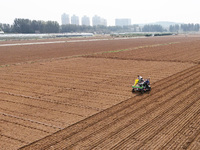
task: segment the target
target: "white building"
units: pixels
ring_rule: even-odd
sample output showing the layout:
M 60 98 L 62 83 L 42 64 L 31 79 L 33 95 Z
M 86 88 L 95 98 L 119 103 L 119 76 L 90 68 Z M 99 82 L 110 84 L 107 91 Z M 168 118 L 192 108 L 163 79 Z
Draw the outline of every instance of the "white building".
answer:
M 90 21 L 89 17 L 85 16 L 83 16 L 82 19 L 82 25 L 90 26 Z
M 115 25 L 118 26 L 123 26 L 121 27 L 126 26 L 132 25 L 131 24 L 131 19 L 127 19 L 126 17 L 126 19 L 124 18 L 122 19 L 115 19 Z
M 74 14 L 71 18 L 71 24 L 79 25 L 79 17 L 75 15 Z
M 63 15 L 62 13 L 61 19 L 62 25 L 70 24 L 70 22 L 69 15 L 65 13 Z
M 94 16 L 93 16 L 92 20 L 93 26 L 101 25 L 106 26 L 107 26 L 107 20 L 96 15 Z

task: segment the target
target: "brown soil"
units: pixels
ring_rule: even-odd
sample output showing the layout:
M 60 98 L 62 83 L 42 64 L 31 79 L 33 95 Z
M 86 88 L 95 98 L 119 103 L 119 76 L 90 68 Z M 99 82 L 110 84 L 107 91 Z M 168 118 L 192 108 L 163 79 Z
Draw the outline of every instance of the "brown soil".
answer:
M 57 59 L 79 56 L 87 55 L 96 53 L 100 52 L 113 51 L 125 49 L 134 49 L 143 46 L 149 46 L 159 44 L 167 44 L 173 42 L 178 42 L 195 41 L 200 39 L 197 37 L 190 37 L 192 38 L 184 37 L 179 37 L 173 36 L 175 37 L 163 37 L 157 38 L 159 37 L 149 38 L 127 39 L 114 39 L 95 41 L 82 41 L 76 42 L 77 39 L 72 41 L 68 39 L 66 41 L 65 43 L 44 44 L 32 45 L 24 45 L 0 47 L 0 65 L 7 65 L 27 62 L 32 63 L 36 61 L 44 61 L 44 59 Z M 42 40 L 43 42 L 47 42 L 52 41 L 52 39 L 50 40 Z M 60 41 L 64 41 L 66 40 L 58 40 Z M 36 41 L 32 41 L 30 42 L 34 42 Z M 17 42 L 12 42 L 15 43 Z
M 5 61 L 0 69 L 0 99 L 1 103 L 0 108 L 0 143 L 1 149 L 34 149 L 126 149 L 196 149 L 200 148 L 199 144 L 200 126 L 200 106 L 200 88 L 200 70 L 197 37 L 188 38 L 186 43 L 185 37 L 176 37 L 166 38 L 155 38 L 81 42 L 72 43 L 71 48 L 62 48 L 64 44 L 49 44 L 48 48 L 51 53 L 45 57 L 45 45 L 25 46 L 20 46 L 19 50 L 22 54 L 26 53 L 24 47 L 30 48 L 31 54 L 35 52 L 34 58 L 21 57 L 18 64 L 7 66 L 12 60 L 10 55 L 4 55 Z M 150 94 L 146 93 L 142 95 L 131 93 L 131 86 L 138 74 L 142 75 L 144 78 L 151 77 L 152 89 Z M 146 45 L 146 47 L 140 47 L 141 51 L 146 52 L 150 51 L 148 56 L 138 55 L 138 60 L 134 55 L 137 49 L 120 52 L 104 53 L 93 54 L 102 51 L 108 51 L 125 49 L 129 47 L 133 48 Z M 10 47 L 5 48 L 15 55 L 19 55 Z M 161 54 L 160 49 L 162 49 L 162 54 L 168 56 L 162 59 L 159 58 Z M 162 44 L 155 47 L 148 46 L 154 44 Z M 59 55 L 51 55 L 59 50 Z M 42 52 L 37 51 L 36 47 L 40 47 Z M 87 54 L 87 57 L 75 56 Z M 181 53 L 179 57 L 173 53 Z M 168 44 L 171 42 L 178 42 L 180 43 Z M 25 61 L 32 61 L 35 59 L 31 64 Z M 168 48 L 173 48 L 173 51 L 169 51 Z M 14 59 L 12 63 L 18 63 Z M 186 54 L 192 57 L 185 57 Z M 84 45 L 82 50 L 80 45 Z M 18 48 L 17 45 L 12 48 Z

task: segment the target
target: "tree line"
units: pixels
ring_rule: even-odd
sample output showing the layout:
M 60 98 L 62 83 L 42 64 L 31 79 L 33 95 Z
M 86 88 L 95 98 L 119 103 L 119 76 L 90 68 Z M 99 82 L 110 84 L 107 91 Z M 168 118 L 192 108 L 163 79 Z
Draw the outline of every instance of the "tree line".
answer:
M 109 26 L 109 27 L 101 25 L 95 26 L 76 25 L 72 24 L 62 25 L 60 26 L 58 22 L 54 21 L 50 21 L 44 22 L 46 21 L 40 21 L 25 19 L 15 19 L 13 25 L 5 24 L 1 24 L 0 22 L 0 31 L 1 29 L 6 33 L 57 33 L 76 32 L 80 32 L 101 33 L 120 32 L 126 32 L 130 31 L 130 27 L 125 27 L 127 26 L 122 27 L 116 26 Z
M 177 25 L 179 24 L 174 25 L 170 25 L 169 30 L 171 32 L 177 32 L 181 30 L 185 32 L 198 32 L 200 28 L 200 25 L 199 24 L 195 24 L 191 23 L 193 24 L 188 23 L 190 24 L 185 24 Z
M 160 25 L 148 25 L 148 24 L 141 27 L 138 25 L 122 26 L 124 27 L 118 26 L 104 26 L 100 25 L 96 26 L 74 25 L 73 24 L 63 25 L 59 25 L 59 23 L 55 21 L 41 21 L 25 19 L 15 19 L 13 25 L 5 24 L 1 24 L 0 22 L 0 30 L 2 30 L 6 33 L 56 33 L 77 32 L 84 32 L 89 33 L 87 32 L 94 33 L 102 33 L 107 34 L 115 32 L 165 32 L 169 31 L 172 32 L 176 32 L 181 30 L 185 32 L 190 31 L 194 31 L 198 32 L 200 27 L 200 25 L 198 24 L 187 24 L 175 25 L 171 25 L 168 30 L 164 28 Z
M 5 24 L 1 24 L 0 22 L 0 28 L 6 33 L 58 33 L 60 29 L 60 28 L 59 24 L 55 21 L 46 21 L 48 22 L 42 21 L 38 21 L 34 20 L 32 21 L 28 19 L 15 19 L 13 25 Z

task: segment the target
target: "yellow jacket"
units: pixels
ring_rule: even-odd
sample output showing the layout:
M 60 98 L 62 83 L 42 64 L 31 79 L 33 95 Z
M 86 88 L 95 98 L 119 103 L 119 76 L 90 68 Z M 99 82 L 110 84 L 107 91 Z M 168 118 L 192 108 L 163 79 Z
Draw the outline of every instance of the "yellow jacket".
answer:
M 139 79 L 136 79 L 134 85 L 135 87 L 139 81 Z

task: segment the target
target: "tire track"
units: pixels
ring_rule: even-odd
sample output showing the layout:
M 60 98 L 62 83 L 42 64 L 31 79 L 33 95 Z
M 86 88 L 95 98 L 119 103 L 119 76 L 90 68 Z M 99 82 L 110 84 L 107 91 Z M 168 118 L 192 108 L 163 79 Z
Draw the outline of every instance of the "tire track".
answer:
M 6 122 L 12 124 L 19 126 L 20 126 L 31 129 L 40 131 L 46 133 L 50 134 L 52 132 L 50 132 L 40 129 L 33 127 L 22 124 L 11 121 L 6 120 L 4 119 L 0 119 L 0 121 Z
M 57 110 L 43 107 L 39 106 L 31 105 L 32 104 L 27 104 L 19 102 L 13 101 L 8 100 L 0 99 L 0 101 L 8 103 L 18 104 L 23 105 L 34 108 L 41 109 L 48 111 L 52 112 L 51 111 L 62 113 L 67 114 L 68 114 L 80 117 L 85 117 L 85 116 L 78 114 L 73 113 L 60 110 Z
M 0 112 L 1 115 L 13 118 L 25 121 L 30 121 L 28 122 L 34 123 L 45 126 L 46 127 L 50 127 L 54 129 L 59 130 L 63 129 L 63 128 L 56 126 L 48 124 L 45 124 L 45 123 L 34 120 L 28 119 L 26 118 L 13 115 L 2 112 Z
M 28 142 L 22 140 L 16 139 L 12 137 L 5 135 L 0 133 L 0 138 L 1 136 L 15 141 L 25 144 L 28 144 Z
M 17 111 L 5 109 L 1 107 L 0 106 L 0 110 L 1 110 L 5 111 L 0 113 L 5 114 L 9 114 L 4 112 L 7 112 L 11 113 L 16 114 L 11 116 L 16 116 L 14 115 L 19 114 L 23 116 L 27 116 L 39 119 L 44 120 L 50 122 L 58 123 L 63 124 L 68 124 L 65 122 L 63 122 L 52 119 L 49 119 L 45 117 L 37 116 L 31 114 L 19 112 Z M 58 127 L 60 129 L 64 129 L 62 127 Z M 56 125 L 55 127 L 57 127 Z M 53 125 L 52 126 L 53 128 Z
M 72 103 L 61 102 L 54 100 L 47 98 L 49 99 L 41 98 L 40 98 L 29 96 L 19 94 L 15 94 L 13 93 L 0 91 L 0 94 L 6 94 L 10 96 L 19 97 L 27 99 L 30 99 L 36 101 L 47 103 L 58 104 L 66 106 L 70 106 L 74 107 L 87 109 L 91 110 L 100 111 L 101 109 L 93 107 L 81 105 L 77 105 Z M 55 111 L 59 111 L 65 113 L 77 115 L 83 117 L 85 116 L 74 113 L 67 112 L 59 110 L 54 110 Z M 27 105 L 29 104 L 22 103 L 22 104 Z M 16 102 L 15 100 L 15 103 L 19 103 L 21 102 Z M 43 107 L 44 109 L 46 108 L 44 107 Z M 8 99 L 7 101 L 9 101 Z M 35 107 L 37 107 L 36 105 Z M 50 109 L 52 110 L 54 109 Z

